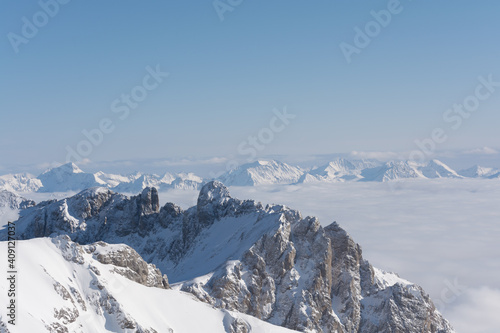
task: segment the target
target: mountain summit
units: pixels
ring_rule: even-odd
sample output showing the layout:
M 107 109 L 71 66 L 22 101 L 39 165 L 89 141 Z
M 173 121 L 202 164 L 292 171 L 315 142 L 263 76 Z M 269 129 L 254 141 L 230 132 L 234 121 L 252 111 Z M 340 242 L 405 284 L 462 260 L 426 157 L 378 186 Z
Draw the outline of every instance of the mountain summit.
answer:
M 73 163 L 68 163 L 46 171 L 37 177 L 42 182 L 43 186 L 39 191 L 46 192 L 55 192 L 78 191 L 91 187 L 107 185 L 106 183 L 93 174 L 83 172 L 80 168 Z
M 147 188 L 140 195 L 129 197 L 115 193 L 106 188 L 92 188 L 67 199 L 41 203 L 22 212 L 17 224 L 19 234 L 22 239 L 68 235 L 73 242 L 88 245 L 101 241 L 130 246 L 147 262 L 155 265 L 166 275 L 173 289 L 191 293 L 201 301 L 218 308 L 247 314 L 272 324 L 303 332 L 374 332 L 454 332 L 449 323 L 439 314 L 428 295 L 420 287 L 397 276 L 375 268 L 363 258 L 361 248 L 336 222 L 324 228 L 315 217 L 303 217 L 299 212 L 282 205 L 266 205 L 250 200 L 239 200 L 231 197 L 227 188 L 217 180 L 202 186 L 196 207 L 183 210 L 171 202 L 159 208 L 158 194 L 155 188 Z M 5 232 L 0 232 L 0 238 L 5 240 Z

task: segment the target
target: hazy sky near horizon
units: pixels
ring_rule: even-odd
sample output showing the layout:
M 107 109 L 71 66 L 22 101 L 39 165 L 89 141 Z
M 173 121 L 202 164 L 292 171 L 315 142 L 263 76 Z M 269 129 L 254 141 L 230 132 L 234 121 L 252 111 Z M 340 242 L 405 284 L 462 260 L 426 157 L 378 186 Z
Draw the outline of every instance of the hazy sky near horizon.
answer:
M 451 2 L 419 1 L 318 1 L 313 3 L 301 1 L 242 1 L 237 7 L 220 0 L 229 10 L 219 14 L 211 1 L 150 1 L 73 1 L 53 7 L 56 0 L 20 1 L 2 1 L 0 13 L 1 109 L 0 164 L 15 164 L 65 162 L 69 147 L 76 151 L 81 141 L 89 141 L 83 133 L 104 126 L 109 133 L 94 137 L 89 154 L 80 156 L 94 161 L 187 156 L 226 156 L 249 150 L 253 146 L 247 137 L 262 135 L 260 155 L 324 154 L 357 151 L 410 151 L 416 148 L 415 140 L 429 139 L 434 128 L 442 128 L 447 136 L 445 142 L 436 144 L 436 150 L 490 148 L 498 149 L 500 87 L 493 86 L 488 97 L 480 99 L 478 108 L 467 117 L 449 112 L 447 122 L 443 118 L 447 110 L 477 93 L 478 77 L 500 82 L 500 45 L 498 41 L 500 2 L 491 0 L 478 3 L 462 0 Z M 296 117 L 283 127 L 273 111 L 285 109 Z M 340 44 L 358 48 L 348 63 Z M 367 36 L 356 39 L 356 26 L 363 31 L 377 26 Z M 134 92 L 137 99 L 127 104 L 122 98 Z M 168 77 L 161 74 L 148 78 L 154 70 L 169 73 Z M 42 3 L 52 3 L 46 7 L 53 17 L 43 13 Z M 377 12 L 384 24 L 376 23 L 372 11 Z M 381 13 L 392 9 L 390 22 Z M 482 87 L 481 97 L 488 93 L 488 87 Z

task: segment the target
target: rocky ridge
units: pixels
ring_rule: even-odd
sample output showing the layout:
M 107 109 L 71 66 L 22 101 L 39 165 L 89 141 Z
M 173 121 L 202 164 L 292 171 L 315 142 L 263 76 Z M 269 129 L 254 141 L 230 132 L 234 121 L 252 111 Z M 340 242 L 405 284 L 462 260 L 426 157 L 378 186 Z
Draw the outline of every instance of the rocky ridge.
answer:
M 201 190 L 197 205 L 185 211 L 171 202 L 160 208 L 157 189 L 147 188 L 140 195 L 129 198 L 105 188 L 92 188 L 65 200 L 45 202 L 23 211 L 17 224 L 23 239 L 67 234 L 75 242 L 86 244 L 102 241 L 110 243 L 124 243 L 132 247 L 149 263 L 153 263 L 170 278 L 173 288 L 192 293 L 199 299 L 220 308 L 245 313 L 279 326 L 306 332 L 453 332 L 451 326 L 437 311 L 429 297 L 421 288 L 393 274 L 380 271 L 363 259 L 360 246 L 336 223 L 323 228 L 315 217 L 302 217 L 300 213 L 280 205 L 263 205 L 250 200 L 233 199 L 224 185 L 217 181 L 206 184 Z

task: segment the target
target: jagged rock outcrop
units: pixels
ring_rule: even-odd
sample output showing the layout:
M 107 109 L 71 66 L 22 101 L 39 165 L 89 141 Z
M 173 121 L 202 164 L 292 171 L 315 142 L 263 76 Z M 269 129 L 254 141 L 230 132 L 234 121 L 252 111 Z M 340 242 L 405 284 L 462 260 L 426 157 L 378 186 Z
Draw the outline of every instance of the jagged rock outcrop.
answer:
M 33 201 L 20 196 L 12 192 L 5 190 L 0 190 L 0 208 L 5 207 L 9 209 L 24 209 L 35 206 L 35 202 Z
M 45 202 L 24 211 L 17 224 L 22 238 L 27 238 L 67 234 L 74 241 L 86 244 L 102 241 L 109 243 L 124 243 L 132 247 L 148 262 L 153 263 L 168 276 L 174 288 L 192 293 L 199 299 L 220 308 L 246 313 L 274 324 L 305 332 L 403 332 L 448 333 L 453 331 L 450 325 L 437 311 L 427 294 L 419 287 L 391 273 L 387 273 L 374 268 L 363 258 L 360 246 L 336 223 L 323 228 L 315 217 L 302 217 L 300 213 L 281 205 L 263 205 L 250 200 L 243 201 L 232 198 L 224 184 L 215 181 L 205 185 L 202 189 L 196 206 L 185 211 L 171 203 L 159 208 L 157 190 L 148 187 L 140 195 L 129 198 L 101 188 L 87 190 L 71 198 L 55 202 Z M 95 256 L 118 266 L 131 261 L 125 257 L 135 254 L 114 252 L 120 258 Z M 245 326 L 231 322 L 228 327 L 244 332 Z M 141 265 L 128 268 L 136 273 L 145 271 Z
M 40 238 L 18 241 L 23 254 L 19 259 L 17 267 L 20 273 L 17 277 L 17 288 L 22 291 L 16 297 L 17 315 L 15 325 L 8 322 L 11 318 L 7 315 L 6 308 L 0 309 L 0 333 L 84 332 L 95 333 L 115 332 L 120 333 L 159 333 L 192 332 L 226 333 L 230 332 L 275 333 L 290 333 L 294 331 L 272 325 L 242 313 L 215 308 L 197 300 L 191 295 L 160 285 L 162 277 L 153 266 L 149 265 L 149 278 L 139 282 L 133 275 L 121 274 L 121 271 L 141 273 L 145 263 L 131 248 L 122 244 L 113 245 L 100 242 L 82 246 L 71 241 L 67 235 L 50 238 Z M 4 289 L 6 284 L 0 284 L 0 289 Z
M 8 174 L 0 176 L 0 188 L 10 191 L 29 192 L 33 192 L 39 190 L 43 186 L 40 180 L 36 178 L 32 175 L 27 173 L 19 173 L 17 174 Z
M 128 246 L 123 244 L 113 245 L 101 241 L 87 245 L 80 245 L 72 241 L 68 235 L 60 235 L 51 240 L 61 251 L 64 258 L 69 261 L 84 265 L 85 261 L 85 255 L 91 255 L 92 259 L 103 264 L 115 266 L 112 272 L 122 275 L 130 280 L 141 284 L 148 287 L 153 287 L 169 289 L 168 279 L 166 275 L 162 275 L 159 269 L 153 264 L 148 264 L 135 250 Z M 92 269 L 96 275 L 100 275 L 97 269 Z

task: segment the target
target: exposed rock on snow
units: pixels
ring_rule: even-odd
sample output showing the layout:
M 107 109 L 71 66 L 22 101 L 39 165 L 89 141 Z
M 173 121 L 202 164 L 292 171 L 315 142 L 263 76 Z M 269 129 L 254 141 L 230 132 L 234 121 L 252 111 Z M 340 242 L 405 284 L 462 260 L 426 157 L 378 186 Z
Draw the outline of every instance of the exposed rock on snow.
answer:
M 390 161 L 379 167 L 370 168 L 362 170 L 361 176 L 363 177 L 362 181 L 373 181 L 384 182 L 394 180 L 412 178 L 426 178 L 419 169 L 419 165 L 417 163 L 409 161 Z
M 339 158 L 325 165 L 308 170 L 276 161 L 258 161 L 242 165 L 236 169 L 225 173 L 217 179 L 230 186 L 254 186 L 261 185 L 358 181 L 372 181 L 383 182 L 395 180 L 414 178 L 500 178 L 500 170 L 476 166 L 458 173 L 441 161 L 435 160 L 422 164 L 411 161 L 392 161 L 384 163 L 374 160 L 350 160 Z M 0 176 L 0 188 L 14 192 L 77 192 L 92 187 L 100 186 L 110 188 L 115 192 L 131 194 L 138 193 L 148 187 L 154 187 L 161 191 L 167 191 L 172 189 L 199 190 L 208 181 L 192 173 L 167 173 L 160 175 L 137 172 L 126 176 L 122 175 L 99 172 L 93 174 L 84 172 L 73 163 L 69 163 L 59 167 L 48 170 L 36 178 L 28 174 L 20 174 Z
M 199 190 L 204 182 L 202 178 L 197 176 L 192 173 L 183 173 L 175 174 L 167 173 L 162 176 L 145 174 L 139 174 L 134 177 L 130 177 L 129 181 L 125 182 L 122 182 L 115 186 L 110 186 L 114 191 L 124 193 L 137 193 L 148 187 L 156 187 L 162 191 L 172 189 L 190 189 Z
M 168 276 L 174 288 L 193 294 L 200 300 L 220 308 L 245 313 L 273 324 L 304 332 L 454 332 L 449 324 L 437 311 L 427 294 L 419 287 L 390 273 L 385 273 L 374 268 L 362 257 L 361 249 L 344 230 L 334 223 L 324 229 L 315 217 L 302 217 L 300 213 L 280 205 L 263 205 L 250 200 L 242 201 L 231 197 L 227 188 L 221 182 L 213 181 L 202 187 L 197 205 L 185 211 L 171 203 L 159 208 L 157 190 L 146 188 L 140 195 L 129 198 L 101 187 L 84 191 L 69 199 L 42 203 L 23 212 L 17 224 L 21 238 L 28 238 L 68 234 L 72 240 L 84 244 L 100 241 L 126 244 L 132 247 L 149 263 L 153 263 Z M 241 331 L 247 329 L 244 323 L 232 320 L 225 323 L 226 327 Z M 401 171 L 407 171 L 405 164 L 388 166 Z M 106 262 L 121 264 L 111 259 L 102 259 Z
M 34 192 L 39 190 L 43 186 L 41 181 L 32 175 L 24 173 L 26 174 L 9 174 L 0 176 L 0 189 L 4 189 L 9 191 L 28 192 Z
M 255 318 L 239 313 L 214 309 L 187 294 L 169 289 L 165 279 L 153 265 L 148 264 L 132 249 L 124 244 L 112 245 L 101 242 L 82 246 L 71 241 L 68 236 L 59 236 L 51 239 L 45 238 L 20 241 L 18 246 L 22 249 L 23 255 L 18 258 L 19 273 L 18 288 L 23 291 L 17 296 L 17 307 L 18 319 L 15 326 L 7 324 L 5 307 L 0 308 L 0 332 L 85 332 L 100 333 L 117 332 L 124 333 L 141 332 L 145 333 L 164 332 L 212 332 L 216 333 L 235 332 L 243 328 L 256 333 L 278 332 L 283 333 L 291 331 L 262 322 Z M 5 283 L 0 285 L 0 293 L 7 294 Z
M 364 169 L 376 167 L 380 164 L 375 161 L 354 160 L 350 161 L 342 158 L 340 158 L 325 165 L 314 169 L 302 175 L 298 182 L 300 183 L 321 182 L 339 182 L 357 180 L 362 178 L 361 174 Z
M 30 207 L 35 206 L 35 202 L 31 200 L 22 197 L 16 194 L 6 190 L 0 190 L 0 208 L 5 208 L 13 210 L 18 209 L 24 209 Z

